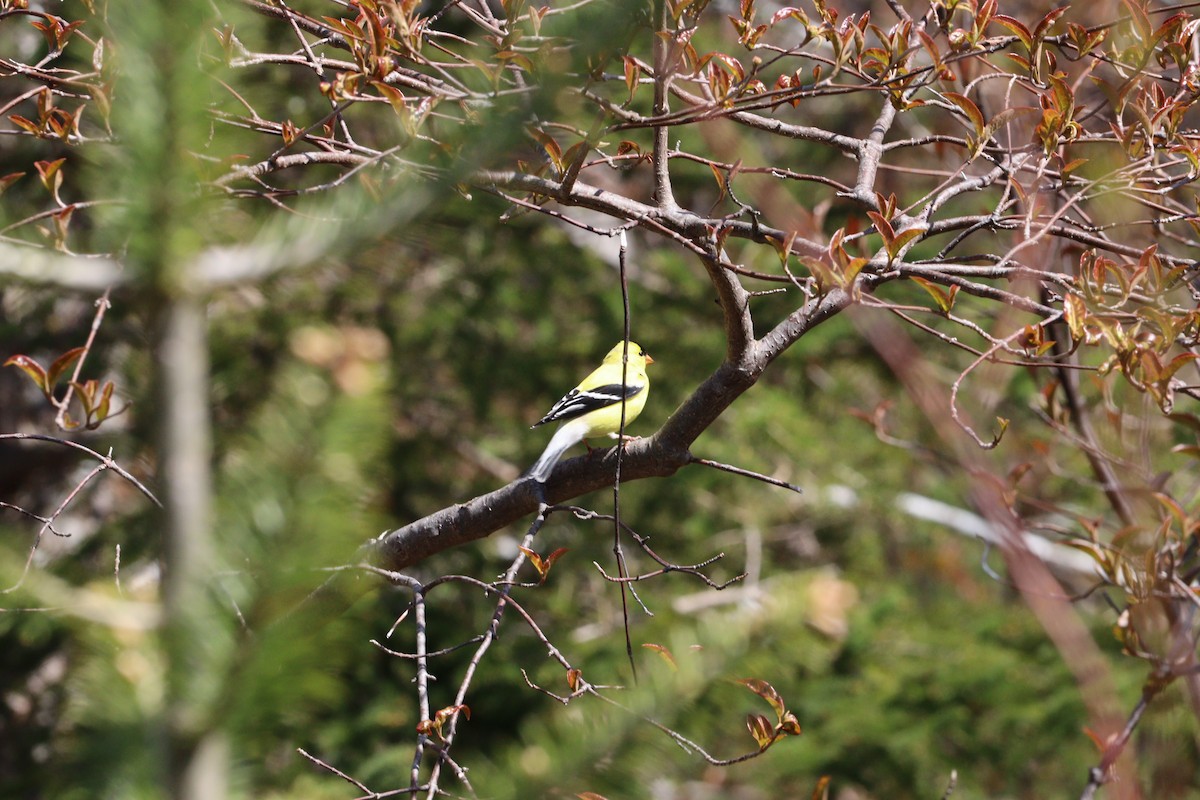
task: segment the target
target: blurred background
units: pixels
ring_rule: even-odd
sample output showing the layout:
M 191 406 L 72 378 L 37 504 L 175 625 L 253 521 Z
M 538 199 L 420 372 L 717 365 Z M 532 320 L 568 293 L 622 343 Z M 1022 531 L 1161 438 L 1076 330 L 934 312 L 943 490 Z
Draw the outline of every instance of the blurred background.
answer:
M 884 311 L 860 309 L 820 325 L 791 349 L 694 444 L 693 453 L 801 485 L 803 495 L 699 466 L 622 488 L 621 517 L 668 560 L 686 565 L 724 554 L 707 572 L 717 581 L 747 576 L 720 593 L 683 574 L 647 581 L 627 614 L 640 679 L 634 686 L 626 658 L 621 594 L 591 563 L 615 571 L 610 524 L 555 516 L 537 537 L 538 552 L 569 548 L 544 584 L 514 596 L 593 683 L 626 684 L 630 714 L 584 698 L 565 706 L 529 687 L 524 677 L 565 695 L 563 674 L 528 628 L 510 617 L 471 687 L 454 752 L 481 797 L 733 798 L 810 797 L 826 775 L 830 797 L 1024 798 L 1077 794 L 1098 756 L 1080 689 L 1062 655 L 1010 583 L 1002 559 L 972 534 L 971 479 L 944 443 L 944 422 L 925 418 L 861 331 Z M 202 644 L 221 669 L 193 673 L 230 745 L 230 796 L 281 799 L 358 797 L 359 790 L 297 754 L 298 747 L 380 792 L 407 787 L 417 723 L 413 664 L 374 645 L 411 653 L 410 593 L 363 574 L 329 606 L 302 601 L 369 538 L 511 482 L 536 458 L 550 434 L 528 428 L 620 338 L 624 319 L 613 242 L 447 180 L 422 182 L 413 171 L 350 181 L 359 203 L 386 209 L 338 229 L 312 262 L 206 295 L 216 567 L 206 590 L 215 599 Z M 0 711 L 0 797 L 33 799 L 161 797 L 165 654 L 153 618 L 160 599 L 163 520 L 145 496 L 110 471 L 86 483 L 48 530 L 18 508 L 49 516 L 98 462 L 50 442 L 0 441 Z M 265 202 L 214 184 L 230 165 L 268 157 L 262 132 L 225 125 L 137 121 L 163 97 L 212 116 L 242 114 L 314 124 L 330 111 L 309 70 L 281 64 L 221 65 L 221 31 L 232 25 L 247 53 L 295 53 L 295 32 L 245 4 L 179 4 L 205 23 L 202 43 L 174 32 L 190 49 L 155 77 L 142 62 L 174 9 L 66 1 L 41 10 L 83 24 L 53 66 L 103 76 L 109 61 L 91 65 L 102 37 L 130 70 L 109 101 L 112 116 L 89 103 L 78 143 L 25 135 L 9 120 L 0 140 L 0 174 L 26 173 L 0 197 L 6 242 L 74 253 L 129 253 L 132 265 L 167 231 L 143 224 L 166 195 L 176 209 L 166 230 L 189 248 L 250 241 L 285 217 L 320 229 L 340 207 Z M 159 284 L 131 267 L 133 278 L 115 287 L 83 375 L 115 384 L 113 417 L 93 431 L 57 431 L 54 409 L 21 369 L 0 369 L 0 431 L 57 434 L 112 457 L 155 492 L 161 491 L 156 440 Z M 694 257 L 635 231 L 628 254 L 632 336 L 654 356 L 650 402 L 630 432 L 649 436 L 720 363 L 726 351 L 720 309 L 704 269 Z M 1078 453 L 1061 452 L 1040 426 L 1038 380 L 1014 367 L 967 396 L 1013 422 L 1001 446 L 983 456 L 996 475 L 1032 468 L 1046 505 L 1104 514 Z M 45 364 L 87 339 L 101 294 L 0 275 L 0 359 L 23 353 Z M 1198 723 L 1178 685 L 1145 713 L 1134 749 L 1145 797 L 1195 797 Z M 805 730 L 745 764 L 713 768 L 638 717 L 651 716 L 724 759 L 755 749 L 744 718 L 770 709 L 735 679 L 770 681 Z M 729 138 L 713 123 L 679 129 L 682 145 L 850 180 L 853 166 L 805 144 Z M 482 632 L 496 605 L 483 593 L 448 584 L 429 594 L 430 649 L 451 648 Z M 1114 612 L 1100 591 L 1077 605 L 1105 659 L 1121 714 L 1140 697 L 1145 665 L 1121 656 Z M 459 573 L 491 581 L 513 560 L 524 524 L 414 566 L 418 580 Z M 514 102 L 468 132 L 442 134 L 475 166 L 541 156 L 506 125 L 528 109 Z M 792 182 L 772 209 L 829 232 L 850 214 L 828 189 Z M 879 98 L 866 93 L 814 102 L 802 112 L 827 129 L 865 135 Z M 48 46 L 14 3 L 0 3 L 0 52 L 36 65 Z M 708 166 L 682 163 L 672 176 L 682 206 L 705 209 L 720 200 Z M 35 119 L 39 81 L 5 68 L 0 89 L 8 113 Z M 931 339 L 918 342 L 928 372 L 947 387 L 971 359 Z M 433 708 L 450 705 L 471 648 L 434 660 Z M 351 120 L 357 143 L 381 148 L 401 135 L 377 105 Z M 793 310 L 794 294 L 755 298 L 760 333 Z M 1084 591 L 1092 582 L 1064 548 L 1051 566 L 1068 590 Z M 135 129 L 148 139 L 177 139 L 161 158 L 175 167 L 168 181 L 150 152 L 131 147 Z M 624 194 L 649 197 L 644 165 L 608 174 Z M 355 16 L 346 3 L 292 3 L 313 16 Z M 65 178 L 57 189 L 29 165 L 61 158 Z M 753 269 L 778 269 L 775 253 L 746 251 L 734 257 Z M 418 141 L 405 157 L 436 165 L 436 146 Z M 599 512 L 612 511 L 610 492 L 575 501 Z M 335 178 L 316 168 L 295 178 L 296 188 Z M 912 285 L 893 290 L 894 301 L 929 299 Z M 722 15 L 697 38 L 730 36 Z M 528 101 L 562 111 L 550 90 Z M 76 203 L 66 235 L 53 219 Z M 653 566 L 627 546 L 634 573 Z M 56 101 L 70 113 L 85 101 L 65 94 Z M 622 133 L 649 150 L 650 131 Z

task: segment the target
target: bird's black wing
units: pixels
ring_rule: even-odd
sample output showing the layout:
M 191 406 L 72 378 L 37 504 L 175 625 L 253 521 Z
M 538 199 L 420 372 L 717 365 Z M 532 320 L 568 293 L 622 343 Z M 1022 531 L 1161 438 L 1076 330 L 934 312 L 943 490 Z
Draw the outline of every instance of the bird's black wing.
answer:
M 574 389 L 558 401 L 542 419 L 535 423 L 533 427 L 552 422 L 572 419 L 593 411 L 617 404 L 623 400 L 627 400 L 644 390 L 645 385 L 632 385 L 610 384 L 582 391 L 578 389 Z

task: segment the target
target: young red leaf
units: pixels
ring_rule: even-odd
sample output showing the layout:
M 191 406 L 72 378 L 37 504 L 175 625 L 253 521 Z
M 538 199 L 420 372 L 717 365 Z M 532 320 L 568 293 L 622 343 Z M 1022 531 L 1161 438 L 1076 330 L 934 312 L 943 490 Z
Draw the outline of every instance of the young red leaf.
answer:
M 46 372 L 36 360 L 24 355 L 14 355 L 4 362 L 4 366 L 16 366 L 30 376 L 49 401 L 52 397 L 51 391 Z
M 970 98 L 957 93 L 947 92 L 944 96 L 960 109 L 971 123 L 977 140 L 982 139 L 986 122 L 980 109 Z
M 561 147 L 553 137 L 534 127 L 531 126 L 527 128 L 528 134 L 540 143 L 553 165 L 560 173 L 564 171 L 563 153 Z
M 870 263 L 869 259 L 862 257 L 857 257 L 850 260 L 841 270 L 839 280 L 840 288 L 847 289 L 852 286 L 861 270 Z
M 1079 167 L 1087 163 L 1091 159 L 1083 158 L 1076 158 L 1064 164 L 1060 171 L 1064 177 Z
M 958 287 L 955 285 L 948 290 L 939 285 L 918 276 L 912 276 L 912 280 L 924 288 L 927 292 L 934 300 L 940 310 L 944 313 L 949 313 L 953 306 Z
M 1077 342 L 1084 340 L 1085 330 L 1085 324 L 1088 314 L 1084 301 L 1078 295 L 1070 294 L 1064 298 L 1064 317 L 1073 340 Z
M 23 172 L 15 172 L 0 177 L 0 193 L 2 193 L 10 186 L 26 174 Z
M 778 726 L 778 731 L 783 734 L 788 735 L 801 735 L 802 730 L 798 720 L 792 712 L 786 711 Z
M 539 577 L 539 583 L 544 582 L 548 568 L 544 559 L 535 551 L 520 545 L 519 550 L 527 556 L 530 562 L 538 573 Z
M 927 226 L 915 226 L 906 229 L 896 235 L 886 248 L 889 256 L 889 260 L 894 260 L 904 247 L 910 242 L 925 234 L 928 230 Z
M 1037 25 L 1034 30 L 1034 38 L 1039 40 L 1044 39 L 1052 26 L 1059 18 L 1069 10 L 1069 5 L 1063 5 L 1048 12 Z
M 8 117 L 9 121 L 18 127 L 32 134 L 40 136 L 42 133 L 40 126 L 36 123 L 18 114 L 13 114 Z
M 96 406 L 96 415 L 95 424 L 97 425 L 107 419 L 110 412 L 111 400 L 115 387 L 113 381 L 107 381 L 101 391 L 101 396 L 99 401 Z
M 673 670 L 677 670 L 677 663 L 671 652 L 664 646 L 652 643 L 643 643 L 642 647 L 651 650 L 657 653 Z
M 718 201 L 722 200 L 726 197 L 728 190 L 726 175 L 724 171 L 714 164 L 710 163 L 709 166 L 718 185 L 719 192 L 718 197 Z
M 819 289 L 823 292 L 829 291 L 832 287 L 842 285 L 843 278 L 839 278 L 832 268 L 822 260 L 813 258 L 801 258 L 801 262 L 816 280 Z
M 67 351 L 54 360 L 47 371 L 47 384 L 51 392 L 60 378 L 67 370 L 85 351 L 85 347 L 77 347 Z
M 557 560 L 558 560 L 570 550 L 564 547 L 560 547 L 551 552 L 545 559 L 547 573 Z
M 470 709 L 465 704 L 441 708 L 436 712 L 434 718 L 420 721 L 416 727 L 417 732 L 426 735 L 432 735 L 442 739 L 441 731 L 446 722 L 460 712 L 465 718 L 470 719 Z
M 70 386 L 74 388 L 84 410 L 86 421 L 93 416 L 95 403 L 96 381 L 90 380 L 81 384 L 74 381 L 70 381 Z
M 1010 30 L 1022 43 L 1028 50 L 1032 50 L 1033 46 L 1033 36 L 1027 27 L 1019 21 L 1007 15 L 995 15 L 991 20 Z
M 576 143 L 567 149 L 563 155 L 564 171 L 568 171 L 577 165 L 581 166 L 591 148 L 591 144 L 585 140 Z
M 382 81 L 371 81 L 371 84 L 379 93 L 392 107 L 395 112 L 402 117 L 409 116 L 411 112 L 406 103 L 407 99 L 401 90 L 395 87 Z
M 43 184 L 52 194 L 56 195 L 63 179 L 63 175 L 61 168 L 65 162 L 66 158 L 62 158 L 52 161 L 36 161 L 34 165 L 38 172 Z
M 1195 354 L 1189 353 L 1183 353 L 1174 357 L 1166 366 L 1162 368 L 1160 375 L 1160 380 L 1169 381 L 1179 369 L 1191 361 L 1195 360 L 1200 357 Z
M 893 240 L 895 235 L 894 230 L 887 218 L 878 212 L 872 210 L 867 212 L 868 216 L 885 242 L 885 246 Z
M 762 679 L 749 678 L 745 679 L 738 679 L 736 682 L 741 684 L 768 702 L 776 713 L 777 717 L 781 720 L 786 712 L 784 701 L 772 685 Z
M 623 58 L 625 80 L 628 91 L 629 100 L 632 100 L 639 81 L 641 76 L 641 69 L 634 58 L 625 55 Z
M 714 52 L 707 55 L 705 58 L 724 65 L 726 68 L 739 82 L 745 79 L 745 70 L 740 61 L 725 53 L 721 52 Z
M 765 716 L 757 714 L 747 714 L 746 721 L 746 725 L 748 730 L 758 745 L 760 750 L 764 750 L 772 744 L 776 737 L 773 727 Z
M 622 155 L 632 152 L 641 155 L 641 148 L 637 143 L 630 140 L 621 140 L 618 145 L 617 154 Z
M 792 231 L 787 234 L 785 239 L 781 240 L 773 236 L 767 235 L 765 237 L 767 241 L 775 250 L 779 258 L 781 265 L 786 266 L 790 253 L 792 245 L 798 234 L 798 231 Z
M 798 20 L 806 26 L 809 21 L 804 12 L 794 7 L 788 6 L 779 9 L 773 15 L 769 23 L 770 26 L 774 26 L 781 21 L 788 18 L 792 18 Z

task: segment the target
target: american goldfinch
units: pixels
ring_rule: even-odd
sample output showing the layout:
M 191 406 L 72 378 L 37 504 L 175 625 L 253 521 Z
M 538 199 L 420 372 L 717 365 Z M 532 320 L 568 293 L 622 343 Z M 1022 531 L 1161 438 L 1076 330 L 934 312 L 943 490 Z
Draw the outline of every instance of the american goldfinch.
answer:
M 622 364 L 626 344 L 622 341 L 610 350 L 600 366 L 557 402 L 544 417 L 531 427 L 536 427 L 550 422 L 563 421 L 540 457 L 527 474 L 543 484 L 565 451 L 580 441 L 605 435 L 616 437 L 620 429 L 623 403 L 625 424 L 632 422 L 644 408 L 650 383 L 645 368 L 654 361 L 637 343 L 628 342 L 628 364 Z

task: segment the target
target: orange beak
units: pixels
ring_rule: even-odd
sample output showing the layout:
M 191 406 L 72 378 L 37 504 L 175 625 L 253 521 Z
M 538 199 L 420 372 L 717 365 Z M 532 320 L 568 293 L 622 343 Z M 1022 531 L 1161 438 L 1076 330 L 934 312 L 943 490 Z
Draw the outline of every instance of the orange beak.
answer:
M 649 365 L 654 363 L 654 359 L 648 354 L 646 354 L 645 357 L 646 364 Z

